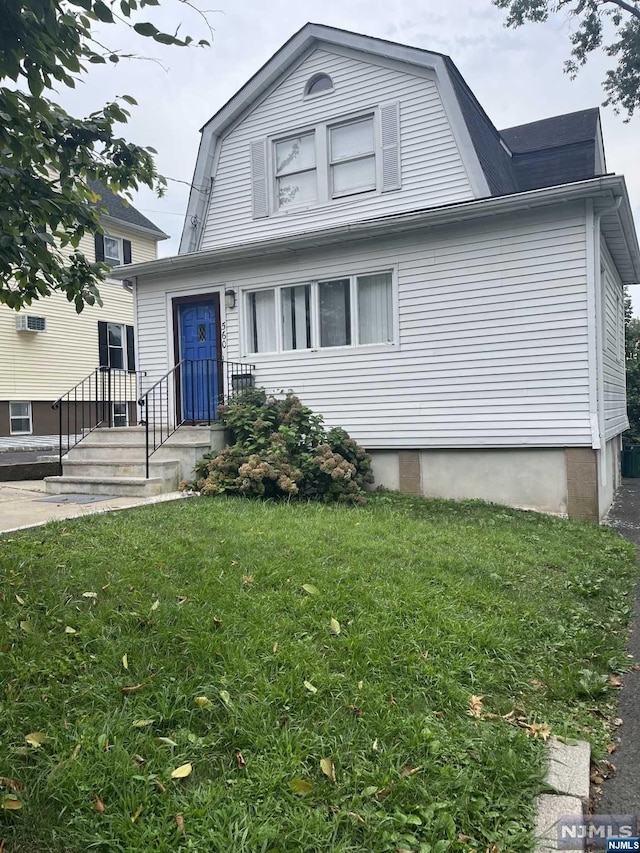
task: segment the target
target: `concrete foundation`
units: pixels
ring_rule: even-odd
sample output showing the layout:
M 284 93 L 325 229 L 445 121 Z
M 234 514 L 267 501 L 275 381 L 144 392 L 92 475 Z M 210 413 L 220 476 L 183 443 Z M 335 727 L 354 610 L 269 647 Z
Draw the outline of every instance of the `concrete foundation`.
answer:
M 619 465 L 619 438 L 615 437 L 606 447 L 606 485 L 601 484 L 599 476 L 600 453 L 590 448 L 463 449 L 369 450 L 372 457 L 375 485 L 410 494 L 419 494 L 429 497 L 459 500 L 476 499 L 598 523 L 608 510 L 620 480 Z

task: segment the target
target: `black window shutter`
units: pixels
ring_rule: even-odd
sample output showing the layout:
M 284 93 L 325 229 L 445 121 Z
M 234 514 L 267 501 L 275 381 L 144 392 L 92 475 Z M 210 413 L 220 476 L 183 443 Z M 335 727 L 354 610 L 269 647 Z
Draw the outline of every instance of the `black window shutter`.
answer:
M 123 260 L 124 264 L 132 264 L 131 241 L 127 240 L 123 240 Z
M 127 361 L 128 372 L 135 372 L 136 368 L 135 361 L 135 348 L 134 327 L 127 324 L 126 329 Z
M 104 239 L 103 234 L 97 233 L 94 235 L 95 247 L 95 258 L 96 262 L 104 262 L 105 258 L 104 247 Z
M 107 323 L 103 321 L 98 321 L 99 357 L 99 367 L 108 367 L 109 362 L 108 353 L 107 328 Z

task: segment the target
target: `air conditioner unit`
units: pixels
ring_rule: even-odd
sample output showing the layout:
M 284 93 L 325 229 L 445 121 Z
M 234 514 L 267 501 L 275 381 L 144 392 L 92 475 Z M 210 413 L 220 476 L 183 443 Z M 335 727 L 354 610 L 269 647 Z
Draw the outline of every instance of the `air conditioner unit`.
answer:
M 23 315 L 19 314 L 16 318 L 16 330 L 23 332 L 42 332 L 46 331 L 46 318 L 30 315 Z

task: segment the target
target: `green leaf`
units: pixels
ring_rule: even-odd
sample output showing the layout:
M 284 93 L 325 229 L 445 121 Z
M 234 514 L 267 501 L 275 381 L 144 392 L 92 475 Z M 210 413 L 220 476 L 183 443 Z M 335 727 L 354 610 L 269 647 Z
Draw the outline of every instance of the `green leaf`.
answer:
M 310 595 L 319 595 L 320 593 L 317 587 L 311 584 L 303 584 L 301 588 Z
M 305 796 L 309 794 L 313 789 L 313 784 L 310 782 L 299 778 L 295 778 L 289 782 L 289 787 L 292 791 L 294 793 L 300 796 Z
M 134 24 L 133 29 L 140 35 L 147 37 L 152 37 L 160 32 L 151 22 L 142 22 Z
M 113 14 L 107 5 L 101 0 L 95 0 L 93 7 L 93 14 L 101 21 L 107 23 L 114 23 Z

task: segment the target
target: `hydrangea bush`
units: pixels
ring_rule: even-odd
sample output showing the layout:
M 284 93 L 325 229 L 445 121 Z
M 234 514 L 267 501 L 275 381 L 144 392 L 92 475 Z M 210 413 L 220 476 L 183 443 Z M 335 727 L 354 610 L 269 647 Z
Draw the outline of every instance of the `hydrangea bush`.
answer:
M 364 485 L 373 482 L 370 457 L 342 428 L 325 429 L 322 417 L 303 405 L 296 395 L 290 394 L 282 399 L 267 395 L 263 389 L 249 389 L 219 409 L 220 420 L 231 434 L 232 442 L 220 452 L 207 454 L 195 466 L 195 482 L 184 485 L 205 495 L 233 494 L 276 499 L 280 498 L 364 503 Z

